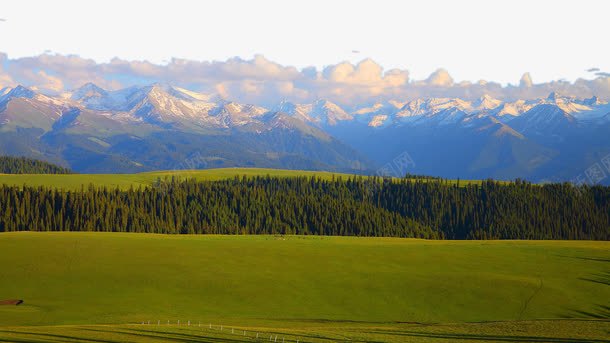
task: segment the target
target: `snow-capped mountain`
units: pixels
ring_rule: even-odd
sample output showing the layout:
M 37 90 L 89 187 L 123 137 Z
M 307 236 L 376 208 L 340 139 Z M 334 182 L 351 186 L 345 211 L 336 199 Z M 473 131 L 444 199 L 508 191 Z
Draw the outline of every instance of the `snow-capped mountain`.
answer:
M 54 122 L 62 117 L 63 112 L 67 109 L 63 101 L 37 93 L 30 89 L 22 86 L 3 90 L 3 94 L 0 98 L 0 130 L 16 130 L 19 128 L 40 128 L 46 130 L 50 130 Z
M 12 88 L 7 88 L 3 89 L 3 94 L 1 98 L 0 97 L 0 102 L 3 102 L 9 99 L 14 98 L 22 98 L 31 99 L 35 97 L 36 93 L 28 88 L 27 88 L 20 85 L 16 87 L 11 89 Z
M 81 102 L 92 108 L 96 107 L 99 108 L 103 108 L 104 106 L 103 101 L 109 97 L 109 93 L 103 89 L 92 83 L 87 83 L 69 94 L 71 99 L 78 102 Z
M 534 120 L 540 124 L 546 120 L 552 120 L 552 109 L 558 109 L 572 116 L 576 119 L 590 120 L 603 117 L 610 112 L 610 106 L 596 97 L 588 99 L 572 99 L 553 93 L 544 99 L 503 101 L 486 94 L 474 100 L 454 98 L 438 98 L 416 99 L 402 102 L 397 100 L 354 106 L 352 110 L 348 110 L 335 103 L 322 99 L 312 103 L 300 104 L 284 101 L 269 109 L 251 104 L 241 104 L 223 100 L 208 94 L 204 94 L 165 84 L 155 84 L 143 87 L 132 87 L 115 91 L 107 91 L 93 84 L 89 83 L 71 93 L 72 104 L 93 110 L 118 113 L 154 123 L 189 121 L 203 125 L 227 128 L 249 124 L 267 112 L 282 112 L 315 126 L 323 128 L 344 124 L 357 123 L 365 124 L 372 128 L 381 128 L 389 126 L 420 125 L 471 125 L 473 118 L 490 116 L 506 123 L 528 112 L 539 113 Z
M 520 132 L 525 134 L 530 133 L 543 134 L 551 132 L 555 132 L 558 130 L 568 128 L 572 125 L 576 125 L 577 121 L 575 117 L 571 115 L 567 107 L 551 103 L 543 103 L 532 108 L 509 123 L 511 126 L 516 128 Z
M 355 109 L 352 113 L 353 118 L 358 122 L 365 123 L 370 127 L 376 127 L 374 128 L 384 127 L 391 124 L 392 120 L 391 120 L 404 105 L 405 104 L 395 101 L 388 101 L 386 102 L 379 102 L 369 105 L 364 105 Z
M 245 105 L 233 102 L 225 102 L 210 109 L 207 114 L 214 120 L 214 123 L 224 128 L 228 128 L 247 125 L 259 121 L 262 115 L 269 111 L 265 108 L 249 104 Z
M 322 99 L 310 104 L 295 104 L 283 101 L 275 109 L 276 111 L 280 111 L 294 116 L 308 122 L 319 125 L 335 125 L 339 122 L 353 119 L 353 117 L 338 105 L 327 100 Z
M 306 122 L 315 122 L 315 120 L 310 114 L 312 110 L 312 104 L 295 104 L 291 102 L 285 101 L 281 101 L 274 109 L 274 111 L 285 113 L 302 120 Z
M 170 85 L 160 84 L 109 91 L 92 84 L 87 84 L 70 93 L 57 97 L 49 97 L 22 86 L 2 90 L 0 101 L 0 154 L 25 155 L 71 166 L 74 170 L 96 172 L 118 172 L 186 168 L 180 163 L 197 155 L 201 167 L 259 166 L 263 167 L 357 171 L 366 168 L 367 163 L 364 157 L 318 128 L 285 113 L 274 112 L 257 105 L 235 103 Z
M 524 113 L 537 104 L 530 101 L 521 100 L 517 100 L 512 102 L 505 102 L 503 103 L 495 109 L 495 116 L 501 120 L 507 122 Z
M 472 103 L 473 108 L 480 111 L 488 110 L 492 110 L 498 108 L 503 102 L 500 100 L 494 98 L 486 94 L 481 97 Z
M 166 84 L 155 84 L 108 91 L 91 82 L 58 97 L 44 95 L 24 86 L 0 89 L 0 153 L 27 155 L 65 164 L 82 171 L 127 171 L 174 168 L 176 163 L 194 154 L 204 154 L 211 167 L 242 165 L 373 171 L 406 150 L 412 155 L 417 166 L 412 172 L 453 177 L 493 177 L 504 178 L 525 177 L 534 180 L 567 180 L 610 151 L 610 104 L 596 97 L 577 99 L 554 93 L 539 99 L 496 99 L 491 94 L 472 99 L 449 98 L 396 99 L 346 107 L 323 99 L 310 103 L 300 104 L 284 101 L 271 108 L 229 101 L 212 94 L 205 94 Z
M 318 100 L 312 105 L 312 109 L 309 115 L 319 122 L 323 123 L 327 125 L 335 125 L 339 122 L 353 119 L 354 118 L 338 105 L 327 100 Z

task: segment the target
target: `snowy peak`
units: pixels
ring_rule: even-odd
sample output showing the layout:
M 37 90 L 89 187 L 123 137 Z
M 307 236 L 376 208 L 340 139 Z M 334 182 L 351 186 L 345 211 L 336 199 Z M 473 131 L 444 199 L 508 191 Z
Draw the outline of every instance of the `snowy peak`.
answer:
M 92 83 L 87 83 L 62 98 L 47 97 L 23 86 L 3 89 L 0 93 L 0 103 L 10 98 L 20 98 L 34 106 L 53 106 L 58 111 L 74 107 L 111 118 L 165 126 L 174 124 L 183 126 L 205 128 L 227 128 L 252 124 L 260 126 L 263 116 L 269 113 L 277 112 L 319 128 L 326 128 L 346 123 L 378 129 L 393 126 L 425 125 L 431 127 L 436 125 L 464 127 L 477 127 L 492 119 L 512 127 L 513 120 L 525 116 L 522 120 L 516 121 L 514 125 L 529 128 L 535 120 L 537 128 L 545 122 L 578 123 L 596 124 L 608 123 L 604 118 L 610 113 L 610 106 L 596 97 L 585 99 L 567 98 L 555 92 L 544 98 L 532 100 L 503 101 L 486 94 L 477 99 L 445 98 L 417 98 L 409 101 L 391 100 L 386 99 L 353 107 L 348 110 L 326 99 L 321 99 L 312 103 L 298 104 L 284 100 L 272 109 L 211 98 L 208 94 L 199 93 L 165 83 L 157 83 L 146 86 L 135 86 L 118 90 L 106 90 Z
M 543 103 L 534 107 L 522 115 L 514 119 L 510 123 L 511 127 L 522 133 L 533 133 L 538 134 L 542 133 L 549 134 L 549 133 L 553 134 L 572 127 L 577 124 L 576 118 L 565 111 L 559 106 L 554 104 Z
M 167 98 L 171 97 L 182 100 L 190 101 L 197 100 L 197 99 L 186 93 L 181 91 L 177 88 L 165 83 L 156 83 L 151 86 L 146 88 L 147 90 L 146 92 L 148 97 L 155 98 Z
M 334 103 L 327 100 L 318 100 L 314 103 L 314 107 L 313 110 L 316 111 L 323 112 L 327 114 L 332 114 L 338 116 L 348 117 L 349 116 L 341 107 Z
M 353 112 L 353 115 L 382 115 L 384 114 L 389 115 L 393 115 L 405 105 L 405 103 L 401 103 L 396 101 L 388 101 L 386 102 L 378 102 L 371 105 L 366 105 L 359 108 Z
M 284 112 L 267 112 L 261 119 L 266 125 L 266 130 L 268 131 L 276 129 L 281 129 L 285 130 L 296 131 L 308 136 L 312 136 L 326 142 L 332 142 L 332 137 L 327 133 L 320 129 L 310 125 L 306 122 L 302 120 Z
M 264 108 L 249 104 L 241 104 L 234 102 L 227 102 L 222 104 L 211 111 L 210 110 L 210 114 L 215 115 L 241 115 L 258 116 L 263 114 L 268 111 Z
M 354 118 L 338 105 L 327 100 L 319 100 L 314 103 L 311 111 L 310 116 L 320 121 L 329 125 L 336 125 L 338 121 L 350 120 Z
M 384 105 L 380 103 L 376 103 L 370 106 L 364 107 L 363 107 L 355 111 L 354 114 L 359 115 L 363 115 L 376 113 L 380 111 L 384 108 Z
M 258 122 L 264 114 L 268 113 L 268 110 L 262 107 L 249 104 L 241 104 L 233 102 L 225 102 L 208 111 L 210 116 L 208 122 L 216 125 L 220 127 L 227 128 L 243 126 L 250 124 L 258 124 Z
M 196 103 L 200 105 L 195 107 L 202 107 L 201 104 L 210 98 L 208 95 L 190 91 L 163 83 L 156 83 L 149 86 L 140 87 L 136 86 L 114 91 L 107 91 L 92 83 L 88 83 L 77 89 L 71 94 L 70 99 L 81 104 L 86 108 L 90 109 L 103 111 L 140 112 L 140 108 L 145 107 L 151 107 L 166 111 L 179 111 L 180 108 L 191 107 L 188 103 Z
M 107 96 L 108 92 L 105 90 L 92 83 L 86 83 L 86 84 L 78 88 L 71 93 L 70 99 L 77 101 L 86 101 L 92 98 L 101 98 Z
M 30 89 L 25 87 L 21 85 L 18 85 L 18 86 L 14 88 L 10 91 L 7 93 L 7 97 L 31 98 L 35 97 L 36 93 Z
M 38 93 L 24 86 L 18 85 L 17 87 L 10 89 L 7 88 L 2 91 L 3 95 L 0 95 L 0 103 L 6 103 L 14 99 L 21 99 L 26 100 L 31 103 L 41 106 L 53 105 L 54 106 L 63 106 L 64 102 L 60 100 Z
M 163 84 L 154 84 L 154 85 L 136 90 L 127 96 L 127 106 L 124 107 L 129 113 L 133 113 L 137 117 L 154 122 L 174 122 L 178 120 L 188 119 L 194 121 L 201 121 L 205 119 L 210 110 L 214 108 L 215 104 L 200 101 L 191 96 L 176 89 L 171 86 Z
M 169 97 L 185 101 L 194 102 L 206 102 L 210 101 L 212 97 L 210 95 L 196 92 L 175 86 L 165 83 L 155 83 L 150 86 L 144 87 L 140 90 L 148 96 L 154 98 Z
M 417 99 L 409 102 L 403 106 L 396 116 L 401 117 L 405 117 L 425 115 L 430 116 L 446 110 L 458 110 L 464 112 L 471 110 L 471 104 L 464 100 L 456 98 L 431 98 L 427 99 Z
M 596 105 L 589 105 L 584 101 L 569 97 L 562 96 L 556 92 L 552 92 L 543 103 L 559 106 L 558 107 L 562 110 L 567 113 L 572 114 L 583 112 L 591 111 Z M 590 101 L 595 104 L 598 100 L 595 98 Z
M 311 104 L 296 104 L 286 101 L 282 101 L 274 110 L 285 113 L 307 122 L 324 125 L 335 125 L 339 122 L 353 119 L 352 115 L 351 115 L 338 105 L 327 100 L 319 100 Z
M 485 94 L 473 103 L 475 109 L 482 110 L 490 110 L 494 109 L 498 107 L 502 104 L 501 100 L 494 99 L 494 98 L 486 94 Z
M 285 113 L 291 116 L 299 119 L 305 122 L 316 123 L 319 121 L 311 117 L 310 114 L 312 110 L 312 104 L 295 104 L 291 102 L 286 101 L 282 101 L 279 105 L 274 108 L 274 111 Z
M 564 96 L 560 94 L 557 92 L 551 92 L 546 99 L 547 104 L 548 103 L 561 105 L 559 104 L 565 104 L 578 103 L 578 102 L 575 98 Z
M 175 92 L 179 94 L 172 94 L 172 88 L 168 86 L 158 85 L 160 84 L 156 84 L 144 90 L 145 98 L 160 105 L 171 101 L 171 98 L 182 99 L 187 97 L 179 96 L 183 94 Z
M 503 121 L 510 120 L 526 112 L 534 106 L 534 104 L 529 103 L 523 100 L 518 100 L 513 102 L 506 102 L 502 104 L 496 108 L 496 116 L 500 118 Z
M 31 99 L 33 98 L 38 94 L 36 93 L 30 89 L 21 85 L 18 85 L 17 87 L 10 89 L 11 90 L 7 89 L 4 90 L 5 94 L 0 98 L 0 102 L 1 102 L 14 98 L 24 98 Z
M 208 94 L 201 93 L 192 91 L 182 88 L 174 86 L 172 87 L 173 91 L 180 93 L 181 95 L 186 96 L 193 100 L 200 101 L 208 102 L 212 100 L 212 96 Z
M 292 115 L 295 114 L 297 109 L 297 105 L 291 102 L 284 100 L 283 100 L 273 109 L 277 112 L 281 112 Z
M 559 100 L 561 100 L 564 98 L 557 92 L 552 92 L 548 95 L 547 99 L 548 101 L 555 102 Z
M 388 115 L 376 115 L 369 121 L 368 126 L 373 127 L 379 127 L 383 126 L 387 123 Z

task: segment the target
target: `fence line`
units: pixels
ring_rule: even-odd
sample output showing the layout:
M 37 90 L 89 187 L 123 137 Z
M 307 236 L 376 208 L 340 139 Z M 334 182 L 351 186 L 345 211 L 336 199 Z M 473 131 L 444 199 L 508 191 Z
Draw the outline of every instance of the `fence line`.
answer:
M 267 341 L 265 337 L 269 336 L 269 341 L 276 343 L 280 342 L 283 343 L 289 342 L 304 343 L 308 343 L 308 341 L 302 339 L 299 334 L 288 334 L 281 336 L 274 332 L 254 331 L 248 331 L 241 327 L 231 326 L 225 326 L 221 324 L 212 324 L 211 322 L 202 327 L 201 321 L 199 321 L 197 327 L 202 330 L 214 331 L 228 335 L 236 335 L 248 338 L 249 339 L 259 341 Z M 183 321 L 181 326 L 181 321 L 177 320 L 173 323 L 168 319 L 166 325 L 161 325 L 161 320 L 157 320 L 157 327 L 178 327 L 185 328 L 191 326 L 191 321 L 187 320 L 187 325 L 185 326 Z M 150 326 L 150 320 L 146 321 L 142 321 L 140 325 L 146 326 Z M 318 340 L 337 341 L 327 338 L 319 337 Z

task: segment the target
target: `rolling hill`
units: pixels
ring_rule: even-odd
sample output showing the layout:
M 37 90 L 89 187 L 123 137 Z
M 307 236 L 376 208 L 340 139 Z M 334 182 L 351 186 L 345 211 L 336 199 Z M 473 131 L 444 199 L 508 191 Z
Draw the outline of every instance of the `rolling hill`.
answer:
M 191 236 L 97 233 L 5 233 L 0 235 L 0 272 L 5 282 L 0 283 L 0 294 L 7 299 L 24 299 L 20 306 L 0 306 L 0 339 L 11 341 L 61 340 L 162 341 L 253 341 L 257 332 L 266 342 L 272 334 L 291 342 L 324 342 L 340 340 L 398 342 L 454 339 L 484 341 L 602 342 L 607 339 L 608 313 L 603 300 L 610 297 L 607 281 L 608 242 L 442 241 L 332 237 L 258 236 Z

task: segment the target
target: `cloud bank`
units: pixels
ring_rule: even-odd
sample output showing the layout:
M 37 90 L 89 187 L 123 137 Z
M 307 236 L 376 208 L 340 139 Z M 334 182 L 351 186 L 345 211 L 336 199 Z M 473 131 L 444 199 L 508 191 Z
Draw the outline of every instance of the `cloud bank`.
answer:
M 234 58 L 224 61 L 203 62 L 176 58 L 163 65 L 154 64 L 146 61 L 129 61 L 116 58 L 107 63 L 97 63 L 93 60 L 73 55 L 43 54 L 38 56 L 10 59 L 6 54 L 0 53 L 0 87 L 22 84 L 48 94 L 57 94 L 74 89 L 88 82 L 92 82 L 106 89 L 117 89 L 134 85 L 143 85 L 159 82 L 164 82 L 196 91 L 215 94 L 227 99 L 248 103 L 271 105 L 284 100 L 296 102 L 310 102 L 320 99 L 327 99 L 346 106 L 388 100 L 404 101 L 420 97 L 460 97 L 466 99 L 474 99 L 486 94 L 505 100 L 542 98 L 554 91 L 574 97 L 589 97 L 595 95 L 605 100 L 610 100 L 610 74 L 595 69 L 595 79 L 579 79 L 574 82 L 558 81 L 536 84 L 529 73 L 524 73 L 517 84 L 504 86 L 498 83 L 482 80 L 475 82 L 456 82 L 447 70 L 439 69 L 424 80 L 411 80 L 407 70 L 396 69 L 386 70 L 372 59 L 365 59 L 356 64 L 342 62 L 319 70 L 314 67 L 299 69 L 273 62 L 260 55 L 248 60 Z

